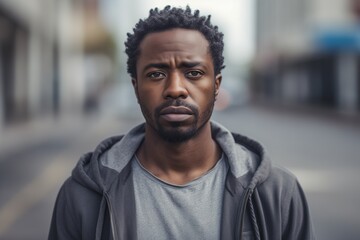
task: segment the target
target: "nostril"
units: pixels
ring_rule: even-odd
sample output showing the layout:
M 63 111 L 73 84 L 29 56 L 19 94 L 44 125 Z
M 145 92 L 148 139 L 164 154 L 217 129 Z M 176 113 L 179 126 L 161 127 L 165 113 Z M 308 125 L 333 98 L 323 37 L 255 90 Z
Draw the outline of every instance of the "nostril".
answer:
M 169 78 L 166 84 L 163 93 L 164 98 L 168 99 L 170 98 L 174 99 L 181 98 L 185 98 L 188 96 L 188 92 L 185 85 L 183 83 L 181 79 L 176 77 L 174 78 Z
M 188 96 L 184 95 L 179 95 L 173 96 L 175 95 L 168 95 L 170 96 L 165 96 L 165 99 L 180 99 L 178 98 L 184 99 Z
M 179 91 L 166 91 L 166 93 L 164 95 L 165 98 L 168 99 L 174 99 L 183 98 L 183 99 L 187 97 L 188 95 L 186 90 L 183 90 Z

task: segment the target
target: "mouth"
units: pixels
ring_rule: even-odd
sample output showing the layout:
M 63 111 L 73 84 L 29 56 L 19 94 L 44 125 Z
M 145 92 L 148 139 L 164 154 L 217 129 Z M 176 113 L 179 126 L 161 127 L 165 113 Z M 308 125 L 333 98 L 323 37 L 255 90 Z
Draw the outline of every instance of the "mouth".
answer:
M 189 108 L 181 106 L 170 106 L 165 108 L 160 111 L 160 117 L 167 121 L 172 122 L 179 122 L 184 121 L 190 118 L 194 114 Z
M 170 106 L 165 108 L 160 111 L 160 115 L 173 114 L 183 114 L 192 115 L 193 113 L 189 108 L 181 106 Z

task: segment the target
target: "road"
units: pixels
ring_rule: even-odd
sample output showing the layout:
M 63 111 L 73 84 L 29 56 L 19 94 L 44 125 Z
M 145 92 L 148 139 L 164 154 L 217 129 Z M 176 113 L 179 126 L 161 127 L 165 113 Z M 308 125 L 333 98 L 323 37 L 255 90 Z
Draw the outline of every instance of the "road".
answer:
M 360 202 L 360 178 L 358 174 L 360 167 L 360 124 L 350 124 L 317 114 L 307 114 L 282 111 L 272 111 L 257 107 L 242 107 L 214 113 L 213 119 L 232 130 L 260 141 L 266 148 L 274 164 L 279 164 L 289 169 L 297 175 L 306 193 L 311 210 L 317 235 L 319 240 L 360 239 L 360 210 L 358 206 Z M 131 126 L 142 121 L 138 114 L 132 117 L 118 118 L 76 117 L 66 121 L 57 121 L 48 123 L 42 133 L 33 137 L 30 130 L 29 134 L 18 133 L 25 135 L 28 140 L 9 140 L 8 147 L 0 152 L 0 239 L 9 240 L 19 240 L 46 239 L 53 206 L 58 189 L 65 178 L 69 176 L 71 170 L 82 153 L 92 150 L 98 142 L 108 136 L 126 132 Z M 41 130 L 45 127 L 40 123 Z M 31 130 L 37 132 L 36 128 Z

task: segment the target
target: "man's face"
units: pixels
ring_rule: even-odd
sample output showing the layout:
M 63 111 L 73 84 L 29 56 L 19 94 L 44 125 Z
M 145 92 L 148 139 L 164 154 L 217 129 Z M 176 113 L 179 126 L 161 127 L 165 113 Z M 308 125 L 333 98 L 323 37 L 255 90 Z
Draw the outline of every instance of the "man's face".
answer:
M 212 57 L 209 50 L 209 46 L 208 42 L 202 34 L 195 30 L 191 30 L 177 28 L 169 30 L 148 34 L 143 40 L 140 45 L 140 54 L 138 58 L 136 66 L 137 72 L 137 78 L 132 80 L 135 91 L 143 114 L 147 124 L 149 126 L 165 140 L 173 142 L 180 142 L 188 140 L 197 134 L 208 122 L 211 116 L 216 96 L 218 92 L 221 81 L 221 75 L 214 76 L 214 69 Z

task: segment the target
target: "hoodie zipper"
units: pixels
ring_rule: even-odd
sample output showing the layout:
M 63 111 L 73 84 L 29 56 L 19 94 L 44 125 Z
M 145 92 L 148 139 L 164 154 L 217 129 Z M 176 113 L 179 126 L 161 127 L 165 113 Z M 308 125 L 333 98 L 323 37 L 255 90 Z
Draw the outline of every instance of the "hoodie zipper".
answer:
M 118 240 L 118 238 L 116 234 L 115 227 L 115 219 L 114 219 L 112 206 L 109 199 L 108 195 L 105 191 L 104 193 L 104 196 L 106 200 L 109 210 L 110 221 L 111 227 L 112 236 L 113 240 Z
M 244 200 L 242 203 L 240 208 L 237 213 L 237 221 L 235 222 L 239 222 L 238 229 L 237 227 L 237 232 L 239 235 L 239 239 L 241 240 L 243 239 L 242 236 L 243 229 L 245 218 L 246 207 L 248 203 L 248 201 L 251 195 L 253 190 L 251 188 L 247 188 L 245 193 Z

